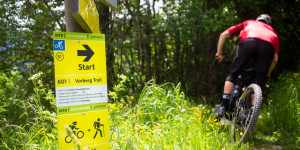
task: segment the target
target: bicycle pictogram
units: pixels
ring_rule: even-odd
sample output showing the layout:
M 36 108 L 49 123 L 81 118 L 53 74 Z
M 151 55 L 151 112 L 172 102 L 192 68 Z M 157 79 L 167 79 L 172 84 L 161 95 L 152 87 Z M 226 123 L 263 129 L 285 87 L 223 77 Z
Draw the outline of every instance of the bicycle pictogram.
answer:
M 73 125 L 69 125 L 69 126 L 72 130 L 75 136 L 79 139 L 83 138 L 84 136 L 84 132 L 83 131 L 79 131 L 76 133 L 77 132 L 73 130 L 77 130 L 80 128 L 76 128 L 77 122 L 75 121 L 71 124 Z M 72 138 L 70 136 L 66 136 L 65 138 L 65 142 L 67 143 L 71 143 L 72 142 Z
M 54 50 L 64 51 L 65 49 L 65 41 L 63 40 L 54 40 Z
M 58 44 L 55 44 L 55 48 L 63 49 L 62 41 L 59 41 Z

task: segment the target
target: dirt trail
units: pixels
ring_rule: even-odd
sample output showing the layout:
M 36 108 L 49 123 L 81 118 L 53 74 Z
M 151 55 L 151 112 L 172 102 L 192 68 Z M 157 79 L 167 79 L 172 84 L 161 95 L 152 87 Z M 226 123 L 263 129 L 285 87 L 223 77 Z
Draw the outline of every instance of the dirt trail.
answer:
M 254 150 L 280 150 L 284 149 L 279 145 L 276 145 L 269 143 L 259 143 L 255 144 Z M 230 125 L 230 121 L 228 119 L 222 118 L 222 121 L 221 119 L 220 124 L 229 126 Z
M 280 145 L 276 145 L 267 143 L 263 143 L 259 144 L 255 145 L 255 146 L 254 150 L 282 150 L 283 149 Z

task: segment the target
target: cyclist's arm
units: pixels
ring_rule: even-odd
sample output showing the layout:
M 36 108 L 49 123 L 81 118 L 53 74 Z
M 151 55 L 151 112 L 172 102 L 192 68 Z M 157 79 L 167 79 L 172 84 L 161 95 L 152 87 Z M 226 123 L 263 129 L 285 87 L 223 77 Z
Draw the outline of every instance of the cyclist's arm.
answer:
M 231 35 L 229 31 L 227 30 L 225 30 L 225 31 L 221 33 L 219 38 L 217 50 L 216 57 L 217 61 L 218 59 L 220 63 L 223 59 L 223 53 L 222 55 L 223 51 L 223 48 L 227 38 L 231 37 Z
M 268 72 L 268 77 L 272 76 L 271 75 L 271 73 L 275 67 L 278 61 L 278 53 L 275 53 L 274 56 L 273 60 Z

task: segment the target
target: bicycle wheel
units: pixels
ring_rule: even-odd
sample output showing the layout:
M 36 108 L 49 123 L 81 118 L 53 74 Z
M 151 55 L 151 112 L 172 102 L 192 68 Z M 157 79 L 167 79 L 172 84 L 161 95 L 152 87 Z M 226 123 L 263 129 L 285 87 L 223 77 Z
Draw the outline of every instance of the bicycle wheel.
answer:
M 65 142 L 68 143 L 72 142 L 72 138 L 70 136 L 66 136 L 65 138 Z
M 78 131 L 77 134 L 77 138 L 79 139 L 83 138 L 84 134 L 84 132 L 82 131 Z
M 238 145 L 242 143 L 243 143 L 247 142 L 252 135 L 256 123 L 258 118 L 262 102 L 262 91 L 260 87 L 256 84 L 252 84 L 247 87 L 247 88 L 243 93 L 239 100 L 237 104 L 237 113 L 236 115 L 231 122 L 231 130 L 230 128 L 231 134 L 231 139 L 234 143 L 238 141 Z M 251 105 L 252 99 L 253 97 L 254 99 L 254 105 L 253 109 L 251 109 L 252 103 Z

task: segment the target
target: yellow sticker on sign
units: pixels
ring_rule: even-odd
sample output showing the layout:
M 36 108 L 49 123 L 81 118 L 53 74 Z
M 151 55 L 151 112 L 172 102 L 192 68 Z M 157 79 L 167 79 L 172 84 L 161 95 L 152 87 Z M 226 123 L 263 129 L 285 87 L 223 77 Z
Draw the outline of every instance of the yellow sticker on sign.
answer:
M 76 144 L 78 143 L 74 143 L 73 139 L 67 134 L 67 130 L 66 127 L 69 128 L 80 143 L 82 149 L 101 150 L 105 149 L 109 149 L 109 133 L 108 114 L 108 110 L 101 110 L 103 111 L 90 112 L 67 115 L 64 115 L 58 116 L 58 118 L 59 148 L 64 150 L 67 149 L 76 149 Z
M 106 66 L 105 43 L 105 36 L 102 34 L 82 33 L 60 32 L 54 32 L 53 39 L 55 69 L 56 103 L 58 114 L 58 125 L 59 145 L 59 149 L 64 150 L 77 149 L 76 145 L 80 143 L 81 148 L 84 149 L 96 150 L 109 149 L 109 128 L 108 121 L 107 98 L 107 85 Z

